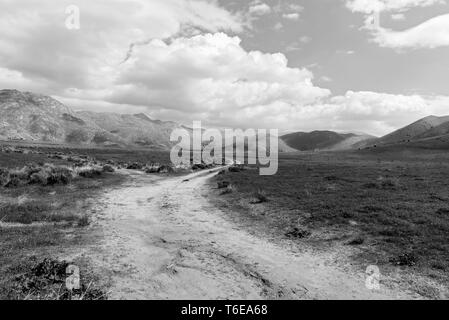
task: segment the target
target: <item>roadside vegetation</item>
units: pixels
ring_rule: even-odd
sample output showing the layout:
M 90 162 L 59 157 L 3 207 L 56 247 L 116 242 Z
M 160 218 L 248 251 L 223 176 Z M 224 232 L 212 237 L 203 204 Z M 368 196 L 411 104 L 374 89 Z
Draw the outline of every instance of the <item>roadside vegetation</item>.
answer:
M 89 263 L 79 255 L 83 246 L 90 245 L 93 240 L 89 230 L 95 211 L 95 202 L 104 189 L 120 185 L 126 179 L 124 175 L 116 174 L 116 167 L 89 155 L 75 153 L 72 149 L 66 153 L 58 149 L 38 150 L 0 145 L 0 299 L 107 299 L 107 293 L 104 288 L 106 279 L 100 279 Z M 65 281 L 68 276 L 65 269 L 70 263 L 80 267 L 81 288 L 70 291 L 66 288 Z M 66 256 L 76 256 L 72 260 L 65 261 Z
M 231 170 L 217 175 L 210 188 L 218 189 L 213 201 L 229 213 L 238 212 L 239 216 L 231 218 L 243 221 L 251 229 L 257 228 L 277 237 L 307 245 L 318 250 L 339 250 L 351 256 L 349 263 L 357 262 L 361 272 L 369 265 L 379 265 L 383 274 L 394 277 L 401 283 L 407 282 L 413 290 L 424 296 L 440 299 L 443 290 L 447 293 L 449 286 L 449 196 L 448 192 L 449 156 L 443 153 L 431 155 L 427 152 L 397 153 L 376 151 L 376 153 L 363 152 L 345 153 L 312 153 L 292 156 L 281 155 L 279 170 L 275 176 L 260 176 L 256 167 L 248 167 L 244 170 Z M 232 185 L 232 192 L 224 192 L 216 186 Z M 425 280 L 417 281 L 422 276 Z

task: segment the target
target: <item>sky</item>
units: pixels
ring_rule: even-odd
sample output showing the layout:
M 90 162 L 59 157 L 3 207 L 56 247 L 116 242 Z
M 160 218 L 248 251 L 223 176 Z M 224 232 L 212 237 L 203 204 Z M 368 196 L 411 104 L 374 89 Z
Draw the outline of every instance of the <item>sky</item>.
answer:
M 156 119 L 177 121 L 187 125 L 200 120 L 204 126 L 226 128 L 275 128 L 282 132 L 324 130 L 363 132 L 380 136 L 428 115 L 449 115 L 449 3 L 445 0 L 151 0 L 0 0 L 0 88 L 16 89 L 51 95 L 74 109 L 101 112 L 135 113 L 143 112 Z

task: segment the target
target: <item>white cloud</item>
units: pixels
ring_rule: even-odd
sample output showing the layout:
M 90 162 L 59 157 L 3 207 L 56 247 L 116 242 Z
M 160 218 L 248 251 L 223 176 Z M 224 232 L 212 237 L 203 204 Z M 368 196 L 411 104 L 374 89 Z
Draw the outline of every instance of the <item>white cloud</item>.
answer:
M 147 113 L 156 118 L 169 119 L 189 123 L 193 120 L 201 120 L 209 126 L 272 128 L 279 128 L 285 130 L 309 130 L 322 129 L 362 131 L 378 135 L 382 135 L 430 114 L 441 115 L 447 113 L 448 97 L 428 97 L 417 95 L 400 95 L 372 92 L 357 92 L 349 91 L 343 96 L 331 96 L 330 91 L 313 85 L 311 72 L 305 69 L 290 68 L 283 54 L 265 54 L 258 51 L 247 52 L 242 48 L 238 37 L 230 37 L 223 33 L 217 33 L 176 39 L 168 43 L 155 39 L 147 45 L 137 48 L 132 58 L 121 67 L 117 80 L 108 90 L 100 92 L 79 92 L 73 95 L 74 99 L 88 98 L 94 101 L 109 101 L 99 103 L 98 107 L 102 110 L 108 107 L 122 111 L 125 105 L 130 110 L 141 110 L 147 105 Z M 331 81 L 330 77 L 321 77 L 321 82 Z
M 288 7 L 289 10 L 300 13 L 301 12 L 304 10 L 304 7 L 300 5 L 296 4 L 289 4 Z
M 240 45 L 239 37 L 230 37 L 223 33 L 216 33 L 176 39 L 168 44 L 159 40 L 155 40 L 145 46 L 137 48 L 132 58 L 123 65 L 112 94 L 107 98 L 110 102 L 140 105 L 160 105 L 166 108 L 189 113 L 194 112 L 209 113 L 217 115 L 221 113 L 240 111 L 267 105 L 280 101 L 287 103 L 311 103 L 329 94 L 328 90 L 315 87 L 312 83 L 313 74 L 308 70 L 288 67 L 286 58 L 282 53 L 267 54 L 257 51 L 246 52 Z
M 352 128 L 352 130 L 357 130 L 379 135 L 383 135 L 424 117 L 432 114 L 437 115 L 446 115 L 449 101 L 449 97 L 441 96 L 428 97 L 417 95 L 399 95 L 383 93 L 369 92 L 357 92 L 349 91 L 343 96 L 337 96 L 330 99 L 328 107 L 330 114 L 333 114 L 333 127 L 336 129 Z
M 285 19 L 294 20 L 298 20 L 300 16 L 299 13 L 287 13 L 282 15 L 282 17 Z
M 249 14 L 251 15 L 255 15 L 260 16 L 268 14 L 272 11 L 271 10 L 270 6 L 265 3 L 264 3 L 257 0 L 251 3 L 249 9 Z
M 396 13 L 398 14 L 392 14 L 391 16 L 392 20 L 401 21 L 401 20 L 405 20 L 405 15 L 401 13 Z
M 359 12 L 363 13 L 370 14 L 374 12 L 391 11 L 404 11 L 414 7 L 425 7 L 445 2 L 445 0 L 346 0 L 346 5 L 351 11 L 355 12 Z
M 381 28 L 374 32 L 374 41 L 383 47 L 396 48 L 396 49 L 411 48 L 435 48 L 445 46 L 449 46 L 449 14 L 436 17 L 424 22 L 421 24 L 412 28 L 402 31 L 395 31 L 388 29 Z
M 56 94 L 67 87 L 90 88 L 102 86 L 105 78 L 114 77 L 115 68 L 123 59 L 130 44 L 144 42 L 149 39 L 170 37 L 180 32 L 187 26 L 213 32 L 224 30 L 231 32 L 241 32 L 244 27 L 240 17 L 232 14 L 219 6 L 216 1 L 196 0 L 132 0 L 128 1 L 120 0 L 78 0 L 74 1 L 64 0 L 56 2 L 52 0 L 35 1 L 31 0 L 0 0 L 0 64 L 3 68 L 20 73 L 22 77 L 34 83 L 47 82 L 48 90 Z M 75 4 L 80 8 L 81 26 L 80 30 L 68 30 L 65 26 L 66 15 L 65 8 L 70 4 Z
M 404 12 L 415 7 L 424 7 L 446 3 L 446 0 L 346 0 L 346 5 L 351 11 L 364 13 L 366 15 L 365 24 L 365 29 L 369 30 L 374 37 L 373 41 L 384 47 L 399 49 L 410 48 L 434 48 L 449 45 L 449 14 L 441 15 L 430 19 L 414 27 L 400 31 L 394 31 L 373 23 L 373 18 L 372 14 L 375 12 L 391 12 L 391 18 L 395 20 L 401 20 L 405 19 Z
M 320 80 L 324 82 L 331 82 L 333 81 L 332 78 L 331 78 L 327 76 L 323 76 L 319 78 L 321 79 Z

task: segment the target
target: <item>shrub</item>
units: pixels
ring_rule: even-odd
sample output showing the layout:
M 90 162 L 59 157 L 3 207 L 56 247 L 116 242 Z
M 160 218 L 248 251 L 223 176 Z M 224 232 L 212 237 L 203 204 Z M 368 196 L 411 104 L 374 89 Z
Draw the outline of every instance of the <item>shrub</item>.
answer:
M 9 180 L 9 171 L 8 169 L 0 168 L 0 186 L 2 186 L 6 185 Z
M 265 192 L 261 190 L 257 190 L 254 194 L 254 198 L 256 199 L 255 203 L 263 203 L 268 201 L 268 199 Z
M 97 166 L 85 166 L 77 168 L 77 174 L 82 177 L 87 178 L 92 178 L 97 177 L 102 175 L 103 170 L 101 167 Z
M 51 167 L 49 170 L 49 176 L 47 179 L 47 183 L 48 185 L 61 184 L 67 184 L 71 181 L 74 176 L 74 174 L 73 170 L 67 167 L 63 166 L 59 166 L 57 167 Z
M 415 266 L 417 262 L 417 257 L 412 253 L 405 253 L 390 259 L 390 262 L 398 266 Z
M 47 212 L 51 209 L 51 205 L 45 202 L 41 201 L 26 201 L 23 203 L 10 203 L 3 205 L 0 209 L 0 214 L 4 222 L 14 222 L 26 224 L 29 224 L 35 221 L 47 220 L 48 216 Z
M 365 241 L 365 239 L 363 237 L 359 236 L 351 240 L 346 244 L 349 245 L 354 246 L 358 245 L 362 245 Z
M 137 170 L 141 170 L 143 168 L 143 164 L 136 162 L 128 165 L 127 166 L 126 168 L 128 169 Z
M 243 165 L 234 165 L 228 168 L 229 172 L 239 172 L 244 171 L 244 169 Z
M 229 185 L 221 191 L 220 195 L 223 195 L 232 193 L 236 190 L 234 186 L 231 184 Z
M 154 164 L 152 165 L 148 165 L 144 168 L 144 172 L 148 174 L 153 173 L 158 173 L 159 171 L 160 166 L 158 165 L 154 165 Z
M 10 188 L 11 187 L 17 187 L 28 183 L 28 176 L 26 170 L 25 171 L 24 168 L 19 170 L 15 169 L 9 171 L 8 181 L 4 184 L 4 187 Z
M 303 238 L 307 237 L 311 235 L 311 232 L 305 229 L 294 227 L 293 229 L 285 233 L 285 237 L 286 236 L 290 238 Z
M 219 181 L 218 183 L 217 181 L 218 189 L 222 189 L 227 188 L 230 184 L 230 182 L 226 181 Z
M 381 179 L 380 182 L 381 187 L 385 189 L 396 189 L 400 187 L 400 185 L 399 178 L 384 178 L 386 179 Z
M 29 171 L 32 172 L 28 179 L 28 183 L 32 184 L 47 185 L 64 184 L 68 184 L 72 180 L 75 175 L 74 171 L 70 168 L 65 166 L 56 166 L 47 164 L 37 170 Z
M 47 185 L 48 175 L 46 171 L 45 170 L 41 170 L 40 172 L 34 173 L 30 176 L 30 184 L 36 184 L 43 185 Z
M 89 217 L 86 215 L 84 215 L 78 219 L 78 227 L 85 227 L 89 225 L 90 221 L 89 222 Z
M 114 167 L 108 164 L 107 164 L 103 166 L 103 172 L 113 172 L 115 171 Z

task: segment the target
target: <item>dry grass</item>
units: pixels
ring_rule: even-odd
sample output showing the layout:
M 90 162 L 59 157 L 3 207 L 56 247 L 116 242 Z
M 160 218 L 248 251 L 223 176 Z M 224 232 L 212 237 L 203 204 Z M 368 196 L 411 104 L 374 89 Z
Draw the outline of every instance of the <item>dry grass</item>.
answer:
M 229 172 L 216 176 L 217 181 L 227 181 L 240 191 L 225 197 L 216 198 L 217 204 L 231 212 L 236 211 L 240 213 L 240 218 L 267 231 L 282 236 L 295 234 L 295 228 L 306 228 L 314 234 L 310 243 L 318 247 L 327 246 L 332 243 L 327 236 L 320 240 L 319 234 L 335 234 L 335 245 L 348 244 L 357 249 L 357 260 L 388 266 L 397 266 L 402 257 L 414 257 L 413 271 L 433 278 L 449 285 L 449 190 L 449 182 L 446 178 L 449 174 L 449 155 L 440 153 L 433 155 L 426 153 L 411 154 L 397 153 L 324 153 L 289 156 L 285 155 L 280 160 L 279 172 L 274 176 L 259 176 L 257 168 L 236 172 Z M 259 204 L 253 204 L 254 190 L 263 190 L 263 196 L 269 195 L 269 200 Z M 308 237 L 293 237 L 308 241 Z
M 84 228 L 90 224 L 92 211 L 90 206 L 105 188 L 117 185 L 125 181 L 123 176 L 111 173 L 102 166 L 89 166 L 73 167 L 69 164 L 62 164 L 59 159 L 44 159 L 53 163 L 32 164 L 19 169 L 13 169 L 11 164 L 23 164 L 30 154 L 11 153 L 5 154 L 0 153 L 3 161 L 9 156 L 9 168 L 1 171 L 4 181 L 16 181 L 0 188 L 0 299 L 66 299 L 71 298 L 92 299 L 103 298 L 95 285 L 90 283 L 90 276 L 85 276 L 82 290 L 71 296 L 61 285 L 60 281 L 53 282 L 32 274 L 33 265 L 50 257 L 56 257 L 65 251 L 78 246 L 84 241 Z M 86 263 L 82 265 L 83 273 L 90 273 L 90 266 Z M 30 256 L 36 256 L 37 261 L 30 261 Z M 18 156 L 24 159 L 18 161 Z

